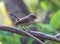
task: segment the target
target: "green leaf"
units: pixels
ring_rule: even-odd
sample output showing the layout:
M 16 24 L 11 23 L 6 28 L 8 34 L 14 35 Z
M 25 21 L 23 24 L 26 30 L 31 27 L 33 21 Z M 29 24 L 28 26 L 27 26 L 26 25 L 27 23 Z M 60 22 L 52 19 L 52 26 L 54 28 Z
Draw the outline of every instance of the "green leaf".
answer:
M 56 13 L 52 18 L 50 22 L 51 27 L 55 29 L 58 29 L 60 25 L 60 10 L 57 12 Z

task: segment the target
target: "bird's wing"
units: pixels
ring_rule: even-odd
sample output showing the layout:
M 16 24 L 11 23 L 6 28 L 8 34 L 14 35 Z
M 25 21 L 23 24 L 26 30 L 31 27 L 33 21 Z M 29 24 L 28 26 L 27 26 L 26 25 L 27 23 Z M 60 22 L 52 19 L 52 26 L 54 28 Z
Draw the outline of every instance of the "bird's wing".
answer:
M 29 18 L 21 18 L 20 20 L 15 23 L 15 25 L 22 24 L 28 22 L 29 22 Z

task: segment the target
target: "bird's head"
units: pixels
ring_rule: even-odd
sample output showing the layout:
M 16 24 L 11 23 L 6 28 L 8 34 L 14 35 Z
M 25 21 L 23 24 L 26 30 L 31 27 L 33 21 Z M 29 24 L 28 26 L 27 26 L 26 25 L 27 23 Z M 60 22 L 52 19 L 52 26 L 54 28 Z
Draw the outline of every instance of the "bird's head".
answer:
M 34 15 L 29 15 L 29 16 L 31 20 L 35 20 L 37 17 Z

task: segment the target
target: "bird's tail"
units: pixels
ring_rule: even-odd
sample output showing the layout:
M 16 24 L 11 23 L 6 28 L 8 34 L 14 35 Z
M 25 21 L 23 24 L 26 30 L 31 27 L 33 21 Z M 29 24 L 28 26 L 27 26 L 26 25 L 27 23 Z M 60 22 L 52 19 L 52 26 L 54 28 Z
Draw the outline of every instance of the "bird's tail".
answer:
M 20 20 L 20 18 L 12 14 L 9 14 L 14 17 L 18 20 Z

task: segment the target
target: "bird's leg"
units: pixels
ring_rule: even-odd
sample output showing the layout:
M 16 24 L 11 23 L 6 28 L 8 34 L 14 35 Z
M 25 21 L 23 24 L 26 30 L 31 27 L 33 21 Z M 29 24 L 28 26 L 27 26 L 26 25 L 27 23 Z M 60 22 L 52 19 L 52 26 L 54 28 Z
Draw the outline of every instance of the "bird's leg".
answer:
M 22 28 L 25 32 L 26 30 L 26 29 L 23 25 Z
M 26 28 L 24 26 L 20 25 L 23 30 L 26 31 Z
M 24 26 L 21 28 L 25 31 L 29 30 L 28 29 L 28 28 Z

